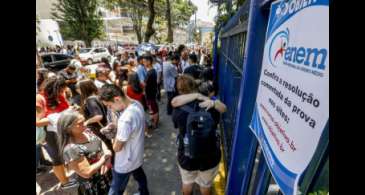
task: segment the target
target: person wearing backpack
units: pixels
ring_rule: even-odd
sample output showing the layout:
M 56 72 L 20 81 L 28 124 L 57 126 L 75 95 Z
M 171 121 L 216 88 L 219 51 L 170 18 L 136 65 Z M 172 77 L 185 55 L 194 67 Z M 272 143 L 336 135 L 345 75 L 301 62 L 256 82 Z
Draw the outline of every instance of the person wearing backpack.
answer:
M 206 195 L 210 195 L 213 180 L 218 172 L 218 166 L 221 157 L 221 153 L 218 135 L 216 133 L 217 126 L 219 122 L 220 112 L 225 112 L 225 107 L 221 107 L 221 104 L 216 104 L 216 101 L 209 98 L 198 93 L 196 84 L 193 78 L 188 75 L 183 75 L 177 78 L 177 89 L 180 95 L 174 98 L 171 103 L 174 108 L 175 106 L 172 117 L 175 128 L 179 128 L 178 145 L 178 152 L 177 156 L 178 164 L 183 183 L 182 188 L 184 195 L 192 194 L 193 184 L 197 183 L 200 187 L 201 194 Z

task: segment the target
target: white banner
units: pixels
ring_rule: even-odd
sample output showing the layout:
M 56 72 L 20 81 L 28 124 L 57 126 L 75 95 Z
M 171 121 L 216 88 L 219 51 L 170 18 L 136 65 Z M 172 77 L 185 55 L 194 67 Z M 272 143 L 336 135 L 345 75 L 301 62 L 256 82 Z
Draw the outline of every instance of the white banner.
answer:
M 285 195 L 296 194 L 298 179 L 311 161 L 329 117 L 329 17 L 328 0 L 293 0 L 285 1 L 281 0 L 272 4 L 264 51 L 261 74 L 255 108 L 250 127 L 258 138 L 273 176 L 275 180 Z

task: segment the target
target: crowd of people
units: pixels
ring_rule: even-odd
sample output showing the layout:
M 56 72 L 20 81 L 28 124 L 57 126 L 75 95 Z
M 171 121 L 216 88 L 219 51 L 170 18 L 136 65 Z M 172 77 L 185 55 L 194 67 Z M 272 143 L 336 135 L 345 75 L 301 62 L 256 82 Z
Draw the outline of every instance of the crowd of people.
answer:
M 177 161 L 181 176 L 184 195 L 192 194 L 193 184 L 197 182 L 203 195 L 211 194 L 211 187 L 218 170 L 218 165 L 221 158 L 220 143 L 217 127 L 221 113 L 226 112 L 226 106 L 216 97 L 217 85 L 213 78 L 210 55 L 200 50 L 195 50 L 182 45 L 175 49 L 166 48 L 160 50 L 146 51 L 141 55 L 125 52 L 116 52 L 116 61 L 110 62 L 106 59 L 102 59 L 103 64 L 96 69 L 96 78 L 90 78 L 83 70 L 83 66 L 77 62 L 77 57 L 62 71 L 55 73 L 43 68 L 37 68 L 36 119 L 36 127 L 37 133 L 36 148 L 37 174 L 42 174 L 44 166 L 52 166 L 53 172 L 60 184 L 60 189 L 78 188 L 79 194 L 112 195 L 123 194 L 131 174 L 138 183 L 140 194 L 149 194 L 147 182 L 150 178 L 145 173 L 143 169 L 144 139 L 152 137 L 159 124 L 160 109 L 163 92 L 167 96 L 166 109 L 179 133 L 177 140 L 178 148 Z M 77 178 L 69 178 L 66 172 L 72 169 L 76 174 Z M 47 161 L 41 152 L 44 147 L 52 161 Z

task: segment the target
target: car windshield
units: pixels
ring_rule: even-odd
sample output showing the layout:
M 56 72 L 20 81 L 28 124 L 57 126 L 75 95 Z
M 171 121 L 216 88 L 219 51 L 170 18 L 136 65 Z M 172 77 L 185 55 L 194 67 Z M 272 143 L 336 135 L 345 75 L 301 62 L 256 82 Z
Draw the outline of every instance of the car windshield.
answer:
M 82 48 L 84 49 L 80 49 L 80 53 L 87 53 L 91 51 L 91 49 L 89 48 Z

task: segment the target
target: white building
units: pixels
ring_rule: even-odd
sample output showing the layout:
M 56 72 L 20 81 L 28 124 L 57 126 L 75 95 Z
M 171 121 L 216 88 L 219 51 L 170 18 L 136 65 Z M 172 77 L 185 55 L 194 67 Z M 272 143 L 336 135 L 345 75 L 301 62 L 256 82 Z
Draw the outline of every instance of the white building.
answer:
M 63 41 L 59 28 L 58 24 L 55 20 L 49 19 L 40 19 L 39 24 L 39 30 L 37 34 L 36 40 L 37 46 L 41 47 L 44 46 L 54 46 L 59 45 L 59 46 L 63 45 Z
M 36 0 L 36 12 L 39 19 L 39 23 L 37 25 L 39 30 L 37 33 L 36 42 L 37 46 L 41 47 L 42 46 L 50 46 L 63 45 L 63 40 L 60 31 L 58 23 L 54 20 L 51 17 L 52 4 L 58 2 L 55 0 Z

